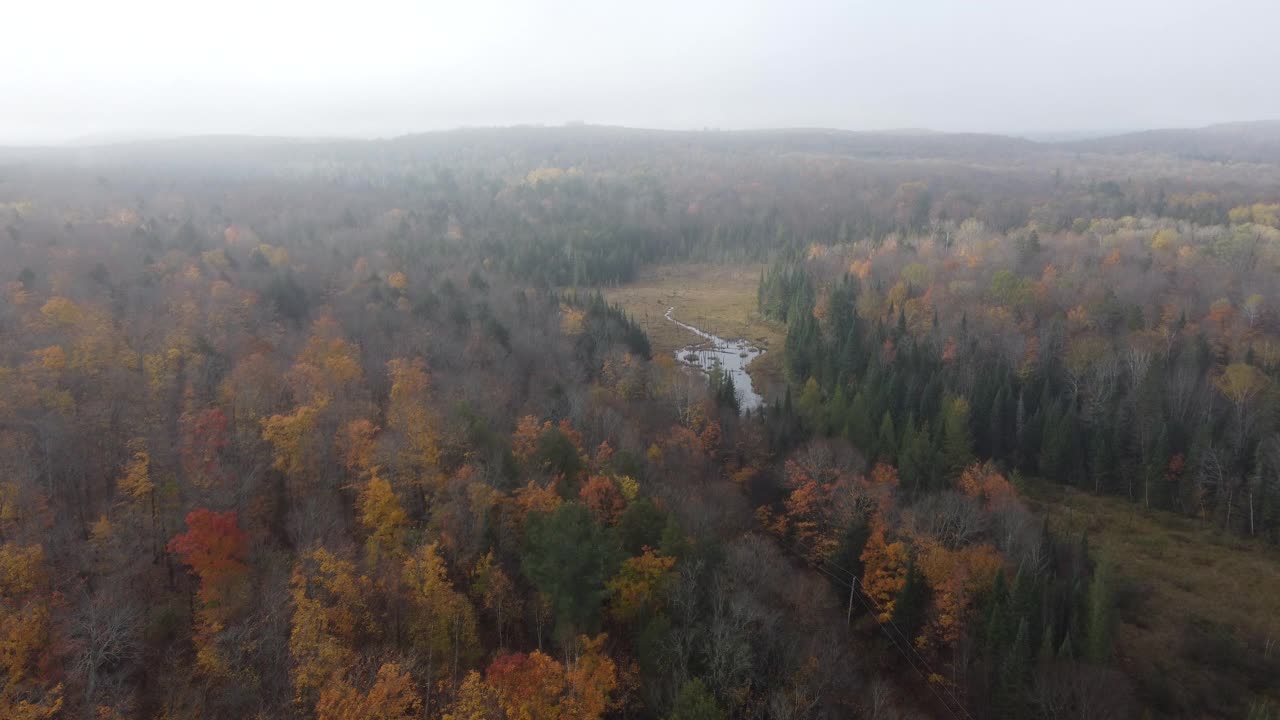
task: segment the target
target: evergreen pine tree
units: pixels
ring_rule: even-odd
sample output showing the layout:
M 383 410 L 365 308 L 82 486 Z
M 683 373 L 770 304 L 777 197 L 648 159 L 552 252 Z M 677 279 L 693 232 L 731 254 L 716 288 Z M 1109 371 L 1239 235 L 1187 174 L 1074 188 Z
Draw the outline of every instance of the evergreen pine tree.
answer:
M 891 411 L 885 410 L 880 423 L 876 445 L 876 455 L 882 460 L 892 462 L 897 458 L 898 439 Z
M 1168 439 L 1168 433 L 1163 421 L 1158 421 L 1159 427 L 1154 445 L 1143 465 L 1143 486 L 1142 490 L 1144 507 L 1150 507 L 1165 508 L 1169 507 L 1164 480 L 1165 471 L 1168 466 L 1170 455 Z
M 1013 621 L 1009 606 L 1009 596 L 1003 569 L 996 576 L 988 601 L 988 609 L 984 641 L 984 655 L 992 662 L 1002 655 L 1010 642 L 1012 632 L 1014 632 Z
M 1086 609 L 1085 659 L 1096 664 L 1104 664 L 1110 656 L 1113 619 L 1112 594 L 1109 562 L 1105 556 L 1098 563 L 1089 585 Z
M 1038 664 L 1042 666 L 1052 662 L 1056 655 L 1054 644 L 1055 639 L 1052 624 L 1045 626 L 1042 630 L 1040 647 L 1036 659 Z
M 1253 501 L 1256 508 L 1253 512 L 1257 528 L 1256 533 L 1264 536 L 1274 543 L 1280 541 L 1280 441 L 1273 438 L 1259 444 L 1255 452 L 1253 490 L 1256 497 Z
M 1091 435 L 1090 450 L 1091 457 L 1090 468 L 1094 485 L 1093 489 L 1095 493 L 1103 493 L 1111 489 L 1111 476 L 1115 461 L 1112 443 L 1110 439 L 1108 430 L 1100 425 Z
M 865 453 L 866 457 L 875 458 L 875 438 L 871 421 L 870 407 L 865 394 L 860 390 L 855 394 L 846 414 L 844 429 L 846 438 L 857 448 Z
M 1004 457 L 1010 444 L 1005 436 L 1008 431 L 1006 427 L 1005 411 L 1008 403 L 1008 391 L 1007 386 L 1002 384 L 993 400 L 988 414 L 987 445 L 989 456 L 995 459 L 1000 459 Z
M 914 643 L 918 632 L 923 623 L 926 609 L 929 601 L 930 589 L 922 573 L 917 568 L 913 559 L 908 564 L 906 577 L 903 587 L 895 599 L 891 622 L 907 638 L 908 642 Z
M 1029 717 L 1025 693 L 1025 682 L 1030 664 L 1030 651 L 1028 641 L 1028 622 L 1023 618 L 1017 625 L 1011 643 L 1000 664 L 993 690 L 991 717 L 1000 720 L 1021 720 Z
M 831 436 L 843 428 L 848 411 L 849 404 L 845 390 L 842 385 L 837 385 L 836 391 L 832 396 L 826 407 L 824 434 Z
M 951 477 L 958 477 L 961 472 L 973 462 L 972 446 L 973 446 L 969 425 L 970 406 L 968 401 L 961 397 L 952 396 L 943 401 L 942 420 L 943 447 L 942 451 L 944 471 Z

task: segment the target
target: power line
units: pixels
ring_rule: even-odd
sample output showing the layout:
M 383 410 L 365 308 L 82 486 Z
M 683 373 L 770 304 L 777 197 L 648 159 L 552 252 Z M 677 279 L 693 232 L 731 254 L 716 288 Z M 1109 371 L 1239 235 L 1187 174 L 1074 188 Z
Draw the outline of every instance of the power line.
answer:
M 973 720 L 972 716 L 949 688 L 943 684 L 943 689 L 951 699 L 951 704 L 938 693 L 935 685 L 928 676 L 937 674 L 916 650 L 910 640 L 884 612 L 883 607 L 869 594 L 857 576 L 850 571 L 836 564 L 826 560 L 816 563 L 795 548 L 807 549 L 797 541 L 788 541 L 783 538 L 778 538 L 787 550 L 841 587 L 849 587 L 851 594 L 857 596 L 863 608 L 870 613 L 878 612 L 886 617 L 886 622 L 877 624 L 896 649 L 904 658 L 939 702 L 958 720 L 959 716 L 952 707 L 952 702 L 968 720 Z M 847 574 L 851 579 L 844 579 L 826 569 L 822 564 L 827 564 Z M 886 628 L 887 623 L 897 633 L 897 637 Z M 917 665 L 917 661 L 930 675 L 926 675 Z M 906 644 L 911 654 L 902 649 L 901 644 Z M 876 605 L 875 609 L 868 604 L 868 600 Z M 794 547 L 785 547 L 790 543 L 794 543 Z
M 824 564 L 827 564 L 847 575 L 852 579 L 852 583 L 857 584 L 861 591 L 857 593 L 860 599 L 864 597 L 873 602 L 884 617 L 884 621 L 902 638 L 902 642 L 906 643 L 906 647 L 910 648 L 911 654 L 915 656 L 915 659 L 920 661 L 920 665 L 923 665 L 925 670 L 928 670 L 930 675 L 938 675 L 919 652 L 915 650 L 915 645 L 907 635 L 894 623 L 892 618 L 884 611 L 884 607 L 867 590 L 867 585 L 863 584 L 860 578 L 849 570 L 828 560 L 823 560 Z M 956 705 L 965 716 L 972 720 L 973 717 L 956 696 L 947 685 L 942 685 L 942 688 Z M 863 607 L 867 607 L 867 602 L 863 601 Z
M 875 605 L 875 610 L 885 617 L 885 621 L 907 646 L 914 657 L 931 675 L 938 675 L 915 648 L 909 637 L 895 624 L 877 600 L 868 592 L 859 577 L 851 571 L 825 558 L 815 563 L 802 554 L 801 558 L 827 577 L 833 580 L 842 587 L 849 586 L 852 592 L 857 587 L 856 594 L 864 608 L 870 612 L 874 611 L 867 604 L 868 600 Z M 947 685 L 942 686 L 953 701 L 968 718 L 973 718 Z M 848 575 L 850 579 L 841 579 L 828 572 L 818 564 L 828 565 Z M 798 541 L 793 541 L 795 547 L 811 551 Z M 933 684 L 928 682 L 928 678 L 923 678 L 932 689 Z M 878 623 L 883 630 L 885 623 Z M 886 635 L 890 634 L 885 629 Z
M 910 648 L 910 643 L 895 625 L 894 629 L 898 631 L 898 637 L 894 636 L 884 624 L 877 621 L 878 625 L 894 647 L 904 658 L 941 705 L 947 708 L 951 715 L 959 720 L 959 716 L 945 698 L 938 694 L 937 690 L 929 680 L 928 676 L 916 665 L 916 661 L 902 649 L 901 645 L 904 641 Z M 864 592 L 855 592 L 855 585 L 847 580 L 842 579 L 808 560 L 803 554 L 795 553 L 797 557 L 806 562 L 821 574 L 841 586 L 849 586 L 852 594 L 856 594 L 863 608 L 870 613 L 877 612 L 867 602 L 868 598 L 874 602 L 874 598 L 867 597 Z M 965 716 L 972 719 L 962 705 L 956 701 L 956 705 Z M 924 664 L 926 670 L 932 672 L 928 665 Z

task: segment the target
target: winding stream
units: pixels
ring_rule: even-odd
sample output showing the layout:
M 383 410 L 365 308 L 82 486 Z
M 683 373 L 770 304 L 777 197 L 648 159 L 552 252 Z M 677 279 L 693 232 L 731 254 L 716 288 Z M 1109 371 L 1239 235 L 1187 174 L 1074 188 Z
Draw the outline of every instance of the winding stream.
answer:
M 747 365 L 765 351 L 745 339 L 729 341 L 677 320 L 673 316 L 675 309 L 672 305 L 664 315 L 667 320 L 703 338 L 704 342 L 684 347 L 675 352 L 675 358 L 686 366 L 695 367 L 707 374 L 717 365 L 731 377 L 741 411 L 755 410 L 763 404 L 763 397 L 754 390 L 751 378 L 746 369 Z

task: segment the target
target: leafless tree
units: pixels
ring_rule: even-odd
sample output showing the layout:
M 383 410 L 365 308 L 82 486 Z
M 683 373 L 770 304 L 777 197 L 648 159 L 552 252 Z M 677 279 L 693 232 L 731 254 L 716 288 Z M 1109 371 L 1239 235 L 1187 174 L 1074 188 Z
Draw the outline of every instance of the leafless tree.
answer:
M 1042 717 L 1048 720 L 1116 720 L 1131 717 L 1133 702 L 1128 684 L 1118 671 L 1078 663 L 1058 662 L 1039 669 L 1035 674 L 1032 690 L 1032 699 Z
M 77 649 L 70 669 L 83 681 L 85 708 L 92 708 L 105 680 L 119 673 L 139 657 L 140 636 L 142 617 L 137 607 L 122 598 L 111 597 L 101 592 L 86 598 L 71 620 L 71 634 Z
M 879 675 L 872 679 L 867 688 L 864 713 L 867 720 L 897 720 L 900 716 L 895 706 L 895 693 L 893 687 Z
M 940 541 L 948 548 L 956 549 L 965 545 L 985 531 L 988 526 L 987 514 L 976 499 L 954 491 L 946 491 L 925 496 L 912 508 L 911 512 L 917 530 Z

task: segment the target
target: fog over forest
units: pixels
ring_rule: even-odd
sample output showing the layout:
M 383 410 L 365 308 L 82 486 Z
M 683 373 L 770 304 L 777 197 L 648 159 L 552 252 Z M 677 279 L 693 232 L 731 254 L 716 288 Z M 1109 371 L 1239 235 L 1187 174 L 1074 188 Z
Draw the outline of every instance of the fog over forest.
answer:
M 1 720 L 555 720 L 1280 719 L 1280 96 L 1266 85 L 1280 63 L 1270 2 L 1184 2 L 647 3 L 229 2 L 212 5 L 54 0 L 7 7 L 0 53 L 0 695 Z
M 6 41 L 0 45 L 0 144 L 95 142 L 177 135 L 224 134 L 384 137 L 457 127 L 576 122 L 666 129 L 816 127 L 856 130 L 923 128 L 945 131 L 1024 133 L 1134 130 L 1280 118 L 1280 95 L 1267 91 L 1267 76 L 1280 67 L 1280 49 L 1271 37 L 1280 9 L 1268 0 L 1162 0 L 1048 2 L 924 0 L 905 4 L 852 1 L 587 3 L 570 0 L 453 3 L 382 0 L 360 3 L 229 0 L 214 7 L 136 0 L 103 4 L 72 0 L 53 0 L 8 7 Z

